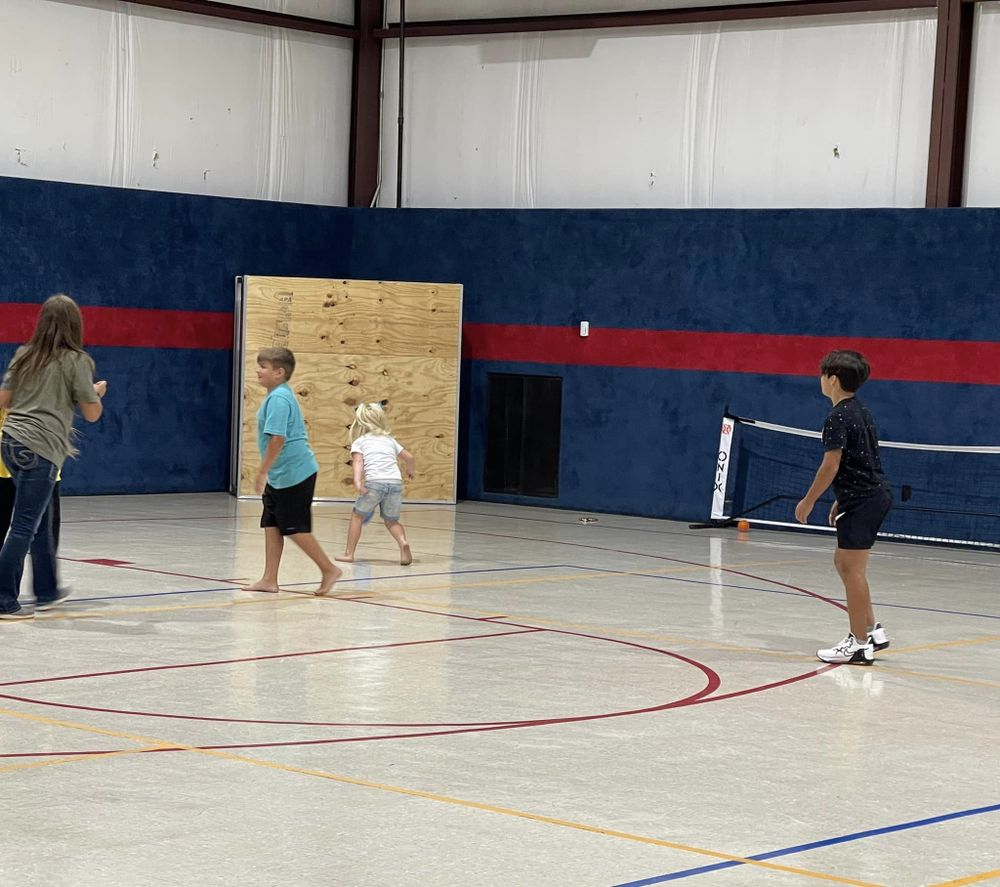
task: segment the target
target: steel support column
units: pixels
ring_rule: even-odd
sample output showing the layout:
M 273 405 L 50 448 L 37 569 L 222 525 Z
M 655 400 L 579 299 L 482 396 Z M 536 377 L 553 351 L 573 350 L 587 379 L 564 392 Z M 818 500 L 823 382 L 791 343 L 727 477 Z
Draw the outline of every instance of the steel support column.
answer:
M 938 9 L 937 38 L 932 100 L 932 109 L 926 199 L 926 207 L 957 207 L 962 206 L 965 166 L 967 123 L 975 8 L 974 3 L 957 0 L 939 0 Z

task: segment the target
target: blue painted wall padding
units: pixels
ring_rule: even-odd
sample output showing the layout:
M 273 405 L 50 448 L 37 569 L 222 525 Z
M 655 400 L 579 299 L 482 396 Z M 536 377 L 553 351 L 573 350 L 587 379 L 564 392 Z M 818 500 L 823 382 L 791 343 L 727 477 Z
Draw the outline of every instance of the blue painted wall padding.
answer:
M 635 211 L 629 210 L 366 210 L 306 206 L 0 179 L 0 300 L 33 301 L 64 289 L 86 305 L 221 311 L 232 310 L 233 279 L 238 273 L 459 282 L 464 285 L 466 322 L 572 326 L 586 318 L 593 326 L 723 332 L 1000 341 L 1000 210 Z M 818 427 L 827 409 L 814 378 L 718 373 L 464 361 L 461 405 L 460 496 L 685 519 L 706 518 L 722 409 L 788 424 Z M 94 357 L 112 385 L 107 417 L 83 430 L 81 458 L 67 467 L 65 489 L 71 493 L 223 490 L 228 485 L 230 354 L 218 351 L 94 348 Z M 524 499 L 485 494 L 482 488 L 487 374 L 491 371 L 545 373 L 564 377 L 562 456 L 559 499 Z M 975 445 L 1000 441 L 994 389 L 987 386 L 879 381 L 876 375 L 862 393 L 886 438 Z M 0 345 L 0 358 L 7 360 L 13 348 Z

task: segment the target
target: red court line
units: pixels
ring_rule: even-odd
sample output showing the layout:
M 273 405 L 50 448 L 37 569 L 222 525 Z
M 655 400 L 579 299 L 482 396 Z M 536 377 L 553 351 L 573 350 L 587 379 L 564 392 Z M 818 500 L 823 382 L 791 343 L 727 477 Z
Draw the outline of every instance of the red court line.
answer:
M 213 722 L 293 726 L 410 728 L 441 727 L 532 726 L 625 716 L 662 710 L 664 704 L 642 709 L 601 713 L 597 715 L 577 715 L 564 718 L 522 719 L 503 721 L 448 723 L 441 722 L 419 723 L 368 723 L 243 719 L 223 717 L 186 715 L 89 706 L 51 701 L 0 693 L 0 698 L 45 706 L 102 713 L 157 718 Z M 674 652 L 618 639 L 564 630 L 530 628 L 526 630 L 455 638 L 443 640 L 461 640 L 543 632 L 566 635 L 611 643 L 668 656 L 698 669 L 707 677 L 706 687 L 698 695 L 706 695 L 719 688 L 722 680 L 714 670 L 698 661 Z M 355 599 L 354 603 L 369 603 L 375 606 L 429 613 L 434 612 Z M 186 666 L 177 665 L 137 669 L 133 671 L 151 671 L 166 668 L 180 668 Z M 384 646 L 407 646 L 443 641 L 420 641 Z M 453 617 L 458 615 L 438 612 L 434 615 Z M 264 656 L 255 659 L 285 658 L 281 656 Z M 344 648 L 348 651 L 371 648 Z M 321 652 L 343 652 L 344 650 L 318 651 Z M 26 681 L 21 683 L 40 683 L 44 680 L 34 682 Z M 474 617 L 456 617 L 470 620 Z M 198 663 L 197 665 L 219 663 Z M 297 655 L 314 655 L 306 653 Z
M 254 743 L 244 743 L 197 746 L 200 750 L 231 750 L 265 748 L 292 747 L 435 737 L 488 732 L 538 726 L 529 722 L 411 733 L 381 734 L 372 736 Z M 755 688 L 751 688 L 721 697 L 703 696 L 700 692 L 693 697 L 649 709 L 613 715 L 604 715 L 582 718 L 571 718 L 557 719 L 549 722 L 555 724 L 567 723 L 633 714 L 651 713 L 687 707 L 741 695 L 746 695 L 788 685 L 813 677 L 838 666 L 822 666 L 805 673 Z M 0 758 L 46 757 L 99 755 L 128 749 L 107 749 L 82 751 L 19 753 L 0 754 Z M 150 754 L 185 751 L 185 747 L 139 750 L 136 754 Z
M 226 585 L 237 584 L 230 580 L 183 573 L 178 572 L 139 567 L 127 562 L 102 562 L 92 559 L 68 558 L 60 555 L 58 559 L 73 562 L 141 572 L 183 578 L 187 578 Z
M 683 699 L 650 708 L 588 716 L 577 716 L 534 722 L 529 721 L 462 727 L 454 729 L 368 736 L 256 743 L 238 743 L 196 747 L 205 750 L 223 750 L 288 747 L 419 738 L 484 732 L 577 722 L 658 712 L 706 702 L 721 701 L 787 686 L 816 676 L 841 666 L 824 665 L 795 676 L 715 697 L 711 695 L 721 684 L 721 678 L 708 666 L 678 654 L 622 640 L 555 629 L 545 629 L 497 620 L 494 624 L 591 638 L 657 652 L 693 664 L 708 675 L 715 676 L 703 690 Z M 706 567 L 711 565 L 672 557 L 557 540 L 546 540 L 554 543 L 655 559 L 688 565 Z M 482 621 L 479 617 L 357 599 L 333 599 L 348 602 L 416 612 L 469 621 Z M 789 588 L 846 610 L 842 604 L 807 589 L 730 568 L 719 568 L 724 571 Z M 110 753 L 119 750 L 18 753 L 0 754 L 0 758 L 67 756 L 84 756 Z M 535 541 L 507 534 L 497 534 L 478 531 L 463 531 L 476 535 L 494 536 L 522 541 Z M 177 747 L 137 752 L 143 754 L 183 751 L 187 748 Z M 47 701 L 23 699 L 29 703 L 47 705 Z
M 463 324 L 463 356 L 468 359 L 551 364 L 808 376 L 819 376 L 819 360 L 830 350 L 846 348 L 862 351 L 875 368 L 877 379 L 918 382 L 968 383 L 990 385 L 1000 384 L 1000 342 L 889 338 L 821 336 L 636 329 L 592 326 L 589 337 L 580 337 L 576 326 L 552 326 L 481 323 Z
M 84 322 L 84 340 L 87 346 L 115 346 L 145 348 L 220 350 L 231 350 L 233 346 L 233 315 L 229 312 L 192 311 L 138 308 L 81 306 Z M 40 309 L 40 303 L 0 302 L 0 343 L 23 343 L 31 337 Z
M 475 535 L 552 545 L 560 545 L 654 559 L 674 563 L 711 569 L 717 569 L 721 572 L 729 573 L 786 588 L 829 604 L 847 613 L 846 605 L 823 595 L 798 586 L 728 567 L 718 567 L 708 564 L 667 556 L 554 539 L 541 539 L 473 530 L 456 530 L 451 532 Z M 471 619 L 475 618 L 452 614 L 456 618 Z M 515 625 L 517 623 L 496 622 L 495 624 Z M 436 612 L 428 610 L 423 612 Z
M 382 734 L 372 736 L 329 738 L 325 739 L 196 746 L 203 750 L 217 750 L 320 745 L 442 736 L 475 733 L 559 724 L 564 724 L 660 712 L 693 704 L 718 687 L 721 680 L 713 670 L 693 660 L 687 660 L 711 676 L 705 687 L 687 697 L 659 705 L 626 711 L 583 716 L 571 716 L 532 721 L 522 721 L 412 733 Z M 61 753 L 51 752 L 37 753 L 14 753 L 0 754 L 0 758 L 54 756 Z M 136 753 L 172 752 L 187 750 L 183 747 L 144 750 Z M 69 756 L 80 756 L 108 753 L 96 751 L 73 751 L 64 753 Z M 669 652 L 647 647 L 645 649 L 682 659 L 686 658 Z M 631 646 L 642 646 L 607 638 L 597 638 Z M 33 703 L 48 704 L 37 700 L 25 700 Z M 0 698 L 6 698 L 4 694 L 0 694 Z
M 0 698 L 59 708 L 143 717 L 245 724 L 265 724 L 290 726 L 339 727 L 447 727 L 528 726 L 617 717 L 660 710 L 673 702 L 647 708 L 602 713 L 597 715 L 575 715 L 564 718 L 523 718 L 512 721 L 479 721 L 453 724 L 445 723 L 406 723 L 402 724 L 265 720 L 170 714 L 160 712 L 136 711 L 66 703 L 0 693 Z M 706 685 L 697 695 L 706 695 L 718 689 L 721 683 L 719 676 L 712 668 L 687 656 L 644 644 L 579 632 L 528 626 L 525 630 L 501 632 L 463 637 L 380 645 L 373 647 L 347 647 L 342 649 L 293 654 L 303 656 L 325 653 L 351 652 L 360 649 L 380 649 L 384 647 L 401 647 L 455 640 L 467 640 L 544 632 L 567 635 L 619 645 L 671 657 L 696 668 L 706 676 Z M 226 660 L 222 663 L 211 662 L 161 666 L 115 672 L 105 672 L 98 676 L 222 664 L 236 662 L 286 658 L 282 654 L 254 657 L 250 660 Z M 474 617 L 362 600 L 355 600 L 351 602 L 396 610 L 401 610 L 476 621 Z M 72 680 L 71 676 L 18 682 L 0 685 L 39 683 L 55 680 Z M 96 675 L 81 675 L 77 677 L 93 677 Z
M 223 665 L 330 654 L 334 653 L 364 651 L 461 641 L 546 631 L 544 628 L 529 627 L 523 630 L 403 642 L 281 653 L 249 657 L 210 661 L 139 667 L 127 669 L 4 682 L 0 683 L 0 687 L 18 686 L 140 673 Z

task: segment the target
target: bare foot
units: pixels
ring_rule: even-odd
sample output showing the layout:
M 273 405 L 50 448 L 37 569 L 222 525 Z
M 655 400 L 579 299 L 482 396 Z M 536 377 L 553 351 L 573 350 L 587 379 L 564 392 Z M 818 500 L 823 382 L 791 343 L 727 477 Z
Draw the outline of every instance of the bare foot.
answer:
M 334 557 L 335 561 L 347 563 L 354 563 L 354 556 L 345 554 L 345 555 Z
M 406 566 L 412 564 L 412 553 L 409 544 L 400 545 L 400 565 Z
M 333 567 L 331 573 L 323 572 L 320 585 L 315 592 L 315 596 L 322 596 L 328 594 L 332 589 L 337 580 L 343 575 L 340 569 Z
M 243 590 L 248 591 L 252 591 L 274 593 L 279 593 L 281 588 L 275 583 L 271 583 L 261 579 L 251 585 L 244 586 Z

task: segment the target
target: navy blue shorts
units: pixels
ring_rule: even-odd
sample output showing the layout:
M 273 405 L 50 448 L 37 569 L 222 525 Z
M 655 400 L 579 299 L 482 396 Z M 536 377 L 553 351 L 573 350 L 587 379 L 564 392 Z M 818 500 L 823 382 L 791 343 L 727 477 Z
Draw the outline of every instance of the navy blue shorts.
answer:
M 892 505 L 892 494 L 886 489 L 874 491 L 870 496 L 863 499 L 850 501 L 839 509 L 835 521 L 839 548 L 850 550 L 867 550 L 872 548 L 878 533 Z

